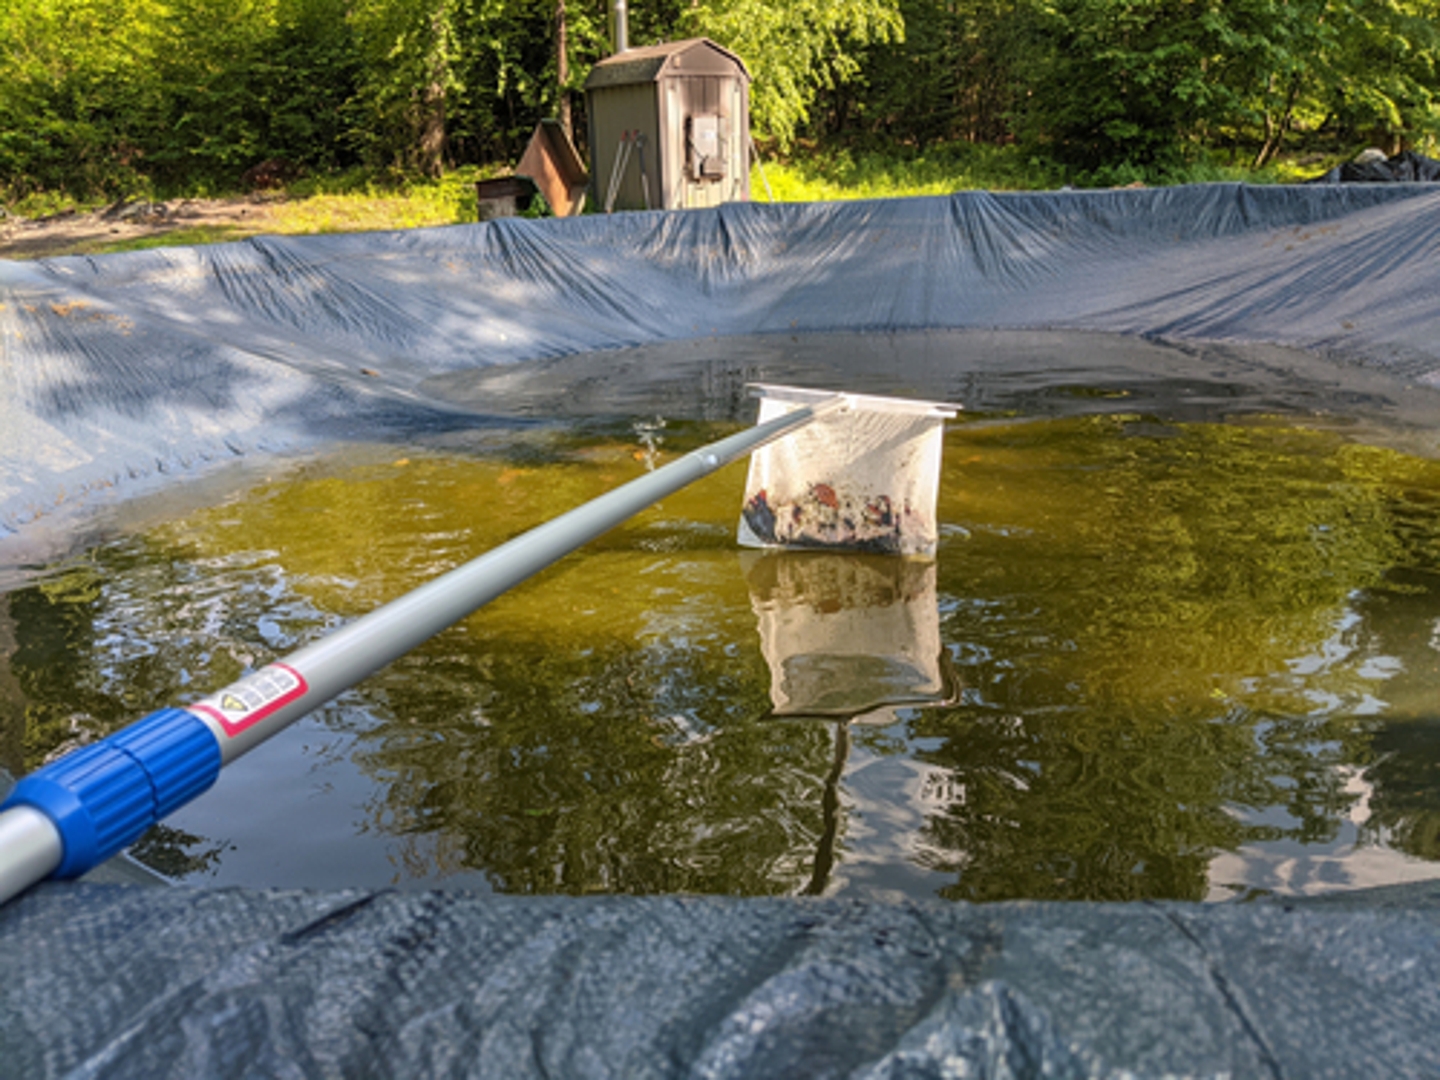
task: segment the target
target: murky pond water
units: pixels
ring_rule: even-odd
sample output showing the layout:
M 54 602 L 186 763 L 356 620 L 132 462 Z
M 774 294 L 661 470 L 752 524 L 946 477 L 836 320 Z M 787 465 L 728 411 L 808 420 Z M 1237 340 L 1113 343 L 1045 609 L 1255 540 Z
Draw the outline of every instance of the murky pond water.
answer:
M 1440 875 L 1440 464 L 1321 426 L 1261 414 L 1215 422 L 1125 411 L 1123 394 L 1104 384 L 1068 390 L 1084 407 L 1049 416 L 964 415 L 947 430 L 940 508 L 942 543 L 933 563 L 824 553 L 763 554 L 735 548 L 743 463 L 699 483 L 506 595 L 231 766 L 214 789 L 137 844 L 133 856 L 173 878 L 216 884 L 315 886 L 449 883 L 513 893 L 668 892 L 1051 899 L 1222 898 L 1332 890 Z M 739 425 L 733 421 L 656 421 L 654 417 L 526 429 L 486 447 L 351 450 L 297 464 L 206 507 L 109 538 L 76 558 L 37 570 L 0 599 L 0 764 L 16 775 L 164 704 L 189 702 L 513 535 Z

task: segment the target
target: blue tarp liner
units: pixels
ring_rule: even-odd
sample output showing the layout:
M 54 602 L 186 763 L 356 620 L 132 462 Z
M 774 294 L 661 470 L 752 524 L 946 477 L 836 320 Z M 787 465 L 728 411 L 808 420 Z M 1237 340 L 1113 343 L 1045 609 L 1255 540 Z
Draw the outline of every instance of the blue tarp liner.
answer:
M 484 367 L 666 341 L 753 334 L 974 328 L 1095 330 L 1176 340 L 1285 345 L 1384 368 L 1402 380 L 1432 387 L 1440 378 L 1440 192 L 1426 185 L 1214 186 L 1167 189 L 1021 194 L 964 193 L 945 197 L 818 205 L 738 205 L 697 213 L 649 213 L 539 221 L 517 219 L 415 232 L 253 240 L 234 244 L 0 265 L 0 334 L 5 356 L 0 404 L 0 529 L 11 530 L 56 506 L 161 470 L 324 438 L 361 437 L 418 424 L 461 426 L 505 402 L 450 401 L 444 378 Z
M 436 893 L 202 891 L 48 884 L 0 912 L 6 976 L 0 983 L 0 1039 L 6 1076 L 132 1077 L 142 1080 L 236 1077 L 756 1078 L 841 1077 L 869 1080 L 912 1078 L 1287 1077 L 1420 1077 L 1436 1075 L 1440 1010 L 1440 888 L 1403 889 L 1403 907 L 1387 906 L 1385 891 L 1346 911 L 1325 905 L 860 904 L 843 902 L 688 898 L 515 898 Z
M 1440 896 L 1426 887 L 1353 895 L 1333 904 L 937 905 L 680 898 L 517 899 L 451 893 L 194 891 L 80 883 L 44 885 L 0 910 L 0 1073 L 6 1076 L 989 1077 L 1433 1075 L 1440 1072 Z M 1360 370 L 1386 381 L 1397 397 L 1432 397 L 1440 387 L 1440 193 L 1423 184 L 1242 186 L 955 197 L 492 223 L 404 233 L 282 239 L 0 266 L 0 528 L 20 540 L 56 515 L 214 461 L 323 443 L 462 428 L 518 411 L 505 377 L 601 350 L 752 335 L 969 329 L 1097 331 L 1171 341 L 1296 349 L 1336 375 Z

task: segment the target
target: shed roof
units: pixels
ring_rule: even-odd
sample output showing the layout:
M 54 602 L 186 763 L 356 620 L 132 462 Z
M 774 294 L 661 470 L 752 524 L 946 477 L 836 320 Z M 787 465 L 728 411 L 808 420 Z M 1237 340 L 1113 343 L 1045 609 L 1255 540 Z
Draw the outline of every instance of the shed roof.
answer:
M 585 84 L 585 90 L 614 86 L 660 81 L 662 77 L 687 74 L 708 75 L 740 73 L 748 83 L 751 75 L 740 57 L 706 38 L 695 38 L 629 50 L 603 59 L 594 66 Z

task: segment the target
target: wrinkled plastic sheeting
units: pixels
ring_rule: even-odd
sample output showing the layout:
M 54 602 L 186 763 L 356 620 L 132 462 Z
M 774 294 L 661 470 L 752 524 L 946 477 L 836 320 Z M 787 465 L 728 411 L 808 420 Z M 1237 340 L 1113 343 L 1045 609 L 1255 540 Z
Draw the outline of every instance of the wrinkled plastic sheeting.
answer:
M 1440 385 L 1440 193 L 1429 185 L 1264 186 L 1211 185 L 1145 190 L 994 194 L 986 192 L 841 204 L 740 204 L 715 209 L 489 223 L 403 232 L 247 240 L 229 244 L 0 265 L 0 532 L 128 481 L 258 451 L 473 426 L 487 414 L 483 403 L 446 401 L 443 376 L 468 369 L 698 337 L 775 333 L 985 328 L 1098 330 L 1178 340 L 1269 343 L 1333 354 L 1385 368 L 1406 381 Z
M 567 1077 L 850 1078 L 1194 1076 L 1432 1076 L 1440 1054 L 1440 888 L 1406 896 L 1406 908 L 1347 911 L 1273 905 L 889 905 L 824 901 L 669 898 L 507 898 L 458 893 L 322 893 L 138 888 L 81 884 L 43 886 L 0 910 L 6 977 L 0 984 L 0 1036 L 6 1074 L 27 1077 Z

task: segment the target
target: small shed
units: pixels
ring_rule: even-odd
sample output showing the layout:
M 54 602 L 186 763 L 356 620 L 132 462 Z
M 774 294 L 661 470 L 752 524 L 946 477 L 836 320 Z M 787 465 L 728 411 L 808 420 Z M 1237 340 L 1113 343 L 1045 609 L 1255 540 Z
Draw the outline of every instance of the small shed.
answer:
M 602 210 L 668 209 L 711 206 L 749 199 L 750 134 L 749 123 L 749 74 L 741 58 L 708 39 L 700 38 L 623 51 L 596 63 L 586 83 L 594 203 Z

